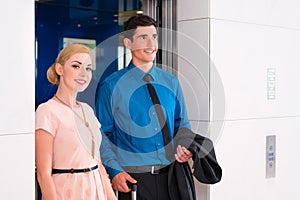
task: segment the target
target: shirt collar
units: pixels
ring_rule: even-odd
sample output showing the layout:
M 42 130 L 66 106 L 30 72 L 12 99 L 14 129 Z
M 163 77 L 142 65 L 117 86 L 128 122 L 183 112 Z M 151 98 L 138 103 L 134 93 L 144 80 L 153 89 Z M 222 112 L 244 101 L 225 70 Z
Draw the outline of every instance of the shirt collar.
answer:
M 144 81 L 142 80 L 143 78 L 146 74 L 145 72 L 144 72 L 134 65 L 132 61 L 130 61 L 129 65 L 127 67 L 128 70 L 133 70 L 131 69 L 135 70 L 133 74 L 132 72 L 132 76 L 138 81 Z M 156 81 L 157 75 L 157 71 L 156 66 L 153 65 L 151 69 L 148 74 L 150 74 L 152 79 L 152 81 Z

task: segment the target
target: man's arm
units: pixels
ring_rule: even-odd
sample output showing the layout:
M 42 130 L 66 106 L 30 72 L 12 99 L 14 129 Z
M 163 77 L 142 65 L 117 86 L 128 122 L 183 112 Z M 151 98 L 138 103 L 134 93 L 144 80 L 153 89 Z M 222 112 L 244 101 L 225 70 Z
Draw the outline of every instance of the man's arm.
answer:
M 101 132 L 102 134 L 102 142 L 100 148 L 101 159 L 104 165 L 112 180 L 112 184 L 114 189 L 122 192 L 129 192 L 130 190 L 128 187 L 126 182 L 128 181 L 132 183 L 136 183 L 136 180 L 131 177 L 128 173 L 124 172 L 118 161 L 115 151 L 112 150 L 118 147 L 113 144 L 109 138 L 114 132 L 114 119 L 111 108 L 111 92 L 108 84 L 103 84 L 99 86 L 96 102 L 96 114 L 101 124 L 102 128 Z
M 111 96 L 110 89 L 108 83 L 104 82 L 98 88 L 96 102 L 96 115 L 101 125 L 102 140 L 100 148 L 100 151 L 101 159 L 103 163 L 111 178 L 112 178 L 123 170 L 122 168 L 117 161 L 117 157 L 114 151 L 113 150 L 113 142 L 112 144 L 108 136 L 114 132 L 114 120 L 113 115 L 111 109 Z
M 175 120 L 174 124 L 175 128 L 174 130 L 177 131 L 179 128 L 184 127 L 189 128 L 190 130 L 190 126 L 187 113 L 185 102 L 183 94 L 179 81 L 178 80 L 178 84 L 176 96 L 176 101 Z M 180 145 L 178 145 L 176 149 L 175 159 L 179 162 L 181 163 L 186 162 L 191 158 L 192 158 L 193 154 L 186 148 Z
M 182 127 L 191 128 L 189 122 L 186 106 L 185 101 L 183 94 L 182 89 L 178 80 L 177 78 L 176 98 L 175 111 L 175 118 L 174 127 L 175 131 Z

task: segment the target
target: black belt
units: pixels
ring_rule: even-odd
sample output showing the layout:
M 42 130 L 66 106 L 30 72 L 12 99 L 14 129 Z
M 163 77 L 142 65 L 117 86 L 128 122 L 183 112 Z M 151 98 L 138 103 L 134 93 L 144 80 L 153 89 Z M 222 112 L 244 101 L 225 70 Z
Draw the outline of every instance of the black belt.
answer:
M 159 174 L 168 172 L 169 166 L 170 165 L 153 165 L 151 166 L 123 166 L 123 168 L 126 172 L 133 173 L 142 173 Z
M 52 174 L 65 173 L 72 173 L 70 174 L 77 173 L 82 173 L 92 171 L 98 168 L 98 165 L 96 165 L 90 168 L 76 169 L 70 168 L 72 169 L 52 169 Z

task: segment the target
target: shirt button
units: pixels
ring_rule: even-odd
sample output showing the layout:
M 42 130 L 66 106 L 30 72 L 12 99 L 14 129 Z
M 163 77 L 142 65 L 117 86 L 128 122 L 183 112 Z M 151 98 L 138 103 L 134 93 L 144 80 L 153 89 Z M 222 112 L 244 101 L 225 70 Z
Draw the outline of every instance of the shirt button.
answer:
M 152 115 L 155 115 L 155 112 L 152 112 Z
M 153 129 L 156 131 L 159 129 L 157 128 Z
M 160 146 L 162 144 L 159 143 L 156 145 Z

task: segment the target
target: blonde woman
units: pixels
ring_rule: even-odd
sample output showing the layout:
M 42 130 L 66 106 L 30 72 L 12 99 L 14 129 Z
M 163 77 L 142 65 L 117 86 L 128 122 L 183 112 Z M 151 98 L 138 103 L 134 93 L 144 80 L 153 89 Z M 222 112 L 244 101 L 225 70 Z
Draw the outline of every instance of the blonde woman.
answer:
M 101 141 L 100 124 L 95 116 L 91 107 L 87 104 L 76 100 L 77 93 L 85 90 L 91 82 L 93 66 L 91 55 L 89 49 L 80 44 L 74 44 L 68 46 L 61 50 L 55 62 L 47 71 L 47 77 L 50 82 L 54 84 L 58 84 L 58 88 L 56 94 L 46 102 L 39 105 L 36 111 L 35 136 L 37 175 L 42 194 L 43 200 L 62 200 L 66 199 L 77 200 L 104 200 L 102 199 L 112 200 L 116 199 L 107 174 L 101 162 L 99 149 Z

